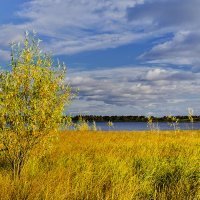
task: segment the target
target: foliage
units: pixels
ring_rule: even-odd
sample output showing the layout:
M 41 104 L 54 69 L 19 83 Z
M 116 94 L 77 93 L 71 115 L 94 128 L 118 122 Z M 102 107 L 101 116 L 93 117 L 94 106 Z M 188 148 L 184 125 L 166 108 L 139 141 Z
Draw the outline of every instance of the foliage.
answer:
M 95 121 L 96 122 L 106 122 L 110 121 L 115 122 L 148 122 L 148 117 L 142 116 L 105 116 L 87 115 L 83 115 L 82 117 L 87 121 L 91 122 Z M 152 120 L 157 123 L 158 122 L 168 122 L 172 120 L 168 119 L 168 116 L 159 117 L 151 116 Z M 189 118 L 188 120 L 188 115 L 186 116 L 175 116 L 178 120 L 179 118 L 179 122 L 190 122 Z M 200 116 L 195 116 L 193 115 L 192 117 L 194 122 L 200 122 Z M 78 121 L 79 117 L 80 116 L 73 116 L 72 118 L 73 122 L 74 122 Z
M 63 128 L 65 128 L 69 129 L 73 127 L 74 125 L 73 121 L 71 116 L 66 116 L 62 118 L 62 122 Z
M 89 123 L 81 116 L 79 116 L 78 122 L 74 125 L 76 130 L 81 131 L 89 131 L 90 129 Z
M 188 118 L 191 123 L 193 123 L 194 122 L 193 115 L 194 112 L 192 108 L 188 108 Z
M 152 116 L 148 116 L 147 119 L 147 126 L 150 130 L 151 132 L 155 131 L 159 131 L 158 122 L 156 123 L 153 122 L 153 117 Z
M 41 53 L 39 46 L 39 41 L 34 34 L 30 36 L 27 32 L 22 46 L 14 44 L 12 45 L 11 58 L 11 71 L 1 72 L 0 81 L 0 142 L 3 149 L 4 155 L 11 165 L 15 176 L 19 176 L 22 168 L 29 156 L 31 151 L 38 143 L 42 142 L 45 137 L 49 135 L 51 131 L 56 130 L 59 126 L 66 103 L 68 103 L 71 97 L 71 90 L 69 86 L 65 86 L 64 78 L 65 76 L 65 66 L 58 63 L 58 66 L 54 66 L 53 61 L 49 55 Z
M 179 119 L 177 117 L 170 115 L 166 118 L 168 118 L 169 122 L 168 124 L 174 129 L 175 133 L 179 132 L 180 128 L 179 127 Z
M 44 199 L 49 200 L 53 199 L 60 200 L 76 200 L 80 199 L 89 200 L 93 199 L 100 200 L 105 199 L 122 200 L 126 199 L 157 200 L 174 200 L 199 199 L 200 195 L 200 170 L 199 165 L 200 153 L 200 131 L 180 131 L 179 134 L 174 134 L 174 131 L 162 131 L 158 134 L 154 134 L 149 131 L 128 132 L 124 131 L 96 132 L 88 135 L 88 131 L 74 132 L 67 131 L 60 134 L 61 138 L 56 145 L 51 154 L 46 154 L 41 158 L 35 157 L 30 159 L 24 168 L 23 172 L 19 181 L 15 185 L 9 175 L 10 171 L 7 169 L 6 162 L 0 159 L 0 199 L 4 200 L 19 199 L 35 200 Z
M 97 128 L 95 120 L 94 122 L 93 120 L 91 130 L 93 131 L 97 131 Z
M 108 127 L 111 128 L 114 126 L 113 122 L 112 121 L 108 121 L 107 124 Z
M 190 122 L 192 125 L 192 130 L 193 128 L 194 119 L 193 116 L 194 110 L 192 108 L 188 108 L 188 118 Z

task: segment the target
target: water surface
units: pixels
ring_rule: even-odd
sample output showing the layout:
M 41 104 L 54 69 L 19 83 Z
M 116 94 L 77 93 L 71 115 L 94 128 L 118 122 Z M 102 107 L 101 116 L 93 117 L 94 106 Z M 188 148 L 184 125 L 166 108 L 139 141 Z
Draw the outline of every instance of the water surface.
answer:
M 146 122 L 117 122 L 113 123 L 113 127 L 109 127 L 108 128 L 107 123 L 103 122 L 96 122 L 97 129 L 100 130 L 106 131 L 111 130 L 129 130 L 127 131 L 136 130 L 140 131 L 145 130 L 150 130 L 150 128 L 148 127 Z M 192 123 L 182 122 L 184 123 L 179 123 L 179 125 L 175 127 L 176 128 L 182 130 L 192 130 L 190 129 L 196 130 L 200 130 L 200 122 Z M 154 123 L 154 129 L 165 130 L 174 130 L 174 128 L 173 126 L 169 126 L 171 125 L 167 122 L 161 122 L 157 123 Z M 88 123 L 91 125 L 92 125 L 92 123 Z

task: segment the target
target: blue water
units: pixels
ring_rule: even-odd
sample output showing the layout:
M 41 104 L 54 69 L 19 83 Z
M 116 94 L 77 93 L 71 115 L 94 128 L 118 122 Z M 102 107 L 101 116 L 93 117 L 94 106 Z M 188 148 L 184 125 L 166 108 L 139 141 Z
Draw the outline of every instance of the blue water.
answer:
M 113 127 L 108 127 L 106 123 L 104 122 L 96 122 L 97 129 L 100 130 L 104 131 L 113 130 L 141 130 L 139 131 L 146 130 L 150 130 L 150 128 L 148 127 L 146 122 L 117 122 L 113 123 Z M 196 130 L 200 130 L 200 122 L 196 122 L 198 123 L 179 123 L 177 127 L 176 128 L 180 130 L 192 130 L 190 129 Z M 165 122 L 154 123 L 154 129 L 165 130 L 174 130 L 174 127 L 170 126 L 169 123 Z

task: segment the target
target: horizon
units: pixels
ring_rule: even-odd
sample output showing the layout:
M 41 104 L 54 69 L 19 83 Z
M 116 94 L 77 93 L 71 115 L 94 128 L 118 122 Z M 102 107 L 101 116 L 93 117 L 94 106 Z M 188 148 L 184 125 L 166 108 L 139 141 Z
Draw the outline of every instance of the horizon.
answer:
M 183 117 L 188 119 L 189 121 L 188 115 L 173 115 L 175 116 L 169 115 L 157 116 L 141 115 L 69 115 L 67 114 L 62 116 L 65 117 L 69 116 L 73 118 L 78 117 L 84 117 L 82 118 L 87 117 L 142 117 L 146 118 L 150 117 L 155 118 L 160 118 L 175 117 Z M 193 117 L 200 117 L 200 115 L 190 115 Z
M 151 115 L 156 117 L 169 115 L 180 116 L 187 116 L 188 108 L 193 108 L 195 117 L 200 115 L 200 45 L 200 31 L 199 14 L 200 1 L 196 0 L 161 0 L 108 0 L 104 1 L 92 0 L 76 0 L 72 1 L 66 0 L 8 0 L 3 2 L 0 8 L 1 15 L 0 22 L 0 66 L 5 68 L 9 65 L 10 53 L 9 43 L 21 41 L 26 30 L 30 31 L 35 30 L 42 41 L 41 46 L 44 52 L 51 52 L 56 60 L 64 61 L 67 66 L 67 74 L 66 83 L 70 83 L 73 89 L 80 88 L 78 96 L 67 109 L 66 114 L 70 115 L 135 116 L 147 116 Z

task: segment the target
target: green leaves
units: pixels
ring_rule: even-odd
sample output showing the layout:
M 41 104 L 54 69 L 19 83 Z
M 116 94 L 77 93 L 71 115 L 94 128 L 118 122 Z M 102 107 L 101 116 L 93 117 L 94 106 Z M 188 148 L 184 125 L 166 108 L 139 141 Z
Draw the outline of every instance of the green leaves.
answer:
M 64 81 L 65 75 L 65 66 L 58 63 L 58 65 L 54 65 L 53 61 L 50 56 L 46 54 L 42 54 L 39 45 L 40 40 L 38 40 L 34 34 L 30 35 L 26 32 L 24 41 L 22 45 L 13 44 L 11 50 L 11 64 L 12 70 L 8 72 L 2 72 L 0 76 L 0 120 L 1 138 L 0 142 L 8 149 L 12 148 L 12 155 L 7 155 L 13 163 L 20 163 L 24 163 L 26 156 L 34 146 L 39 143 L 53 130 L 57 130 L 61 122 L 62 116 L 65 106 L 71 100 L 71 90 L 70 86 L 66 85 Z M 21 158 L 23 162 L 18 162 Z M 25 156 L 21 157 L 22 153 Z M 21 169 L 21 166 L 16 167 Z

